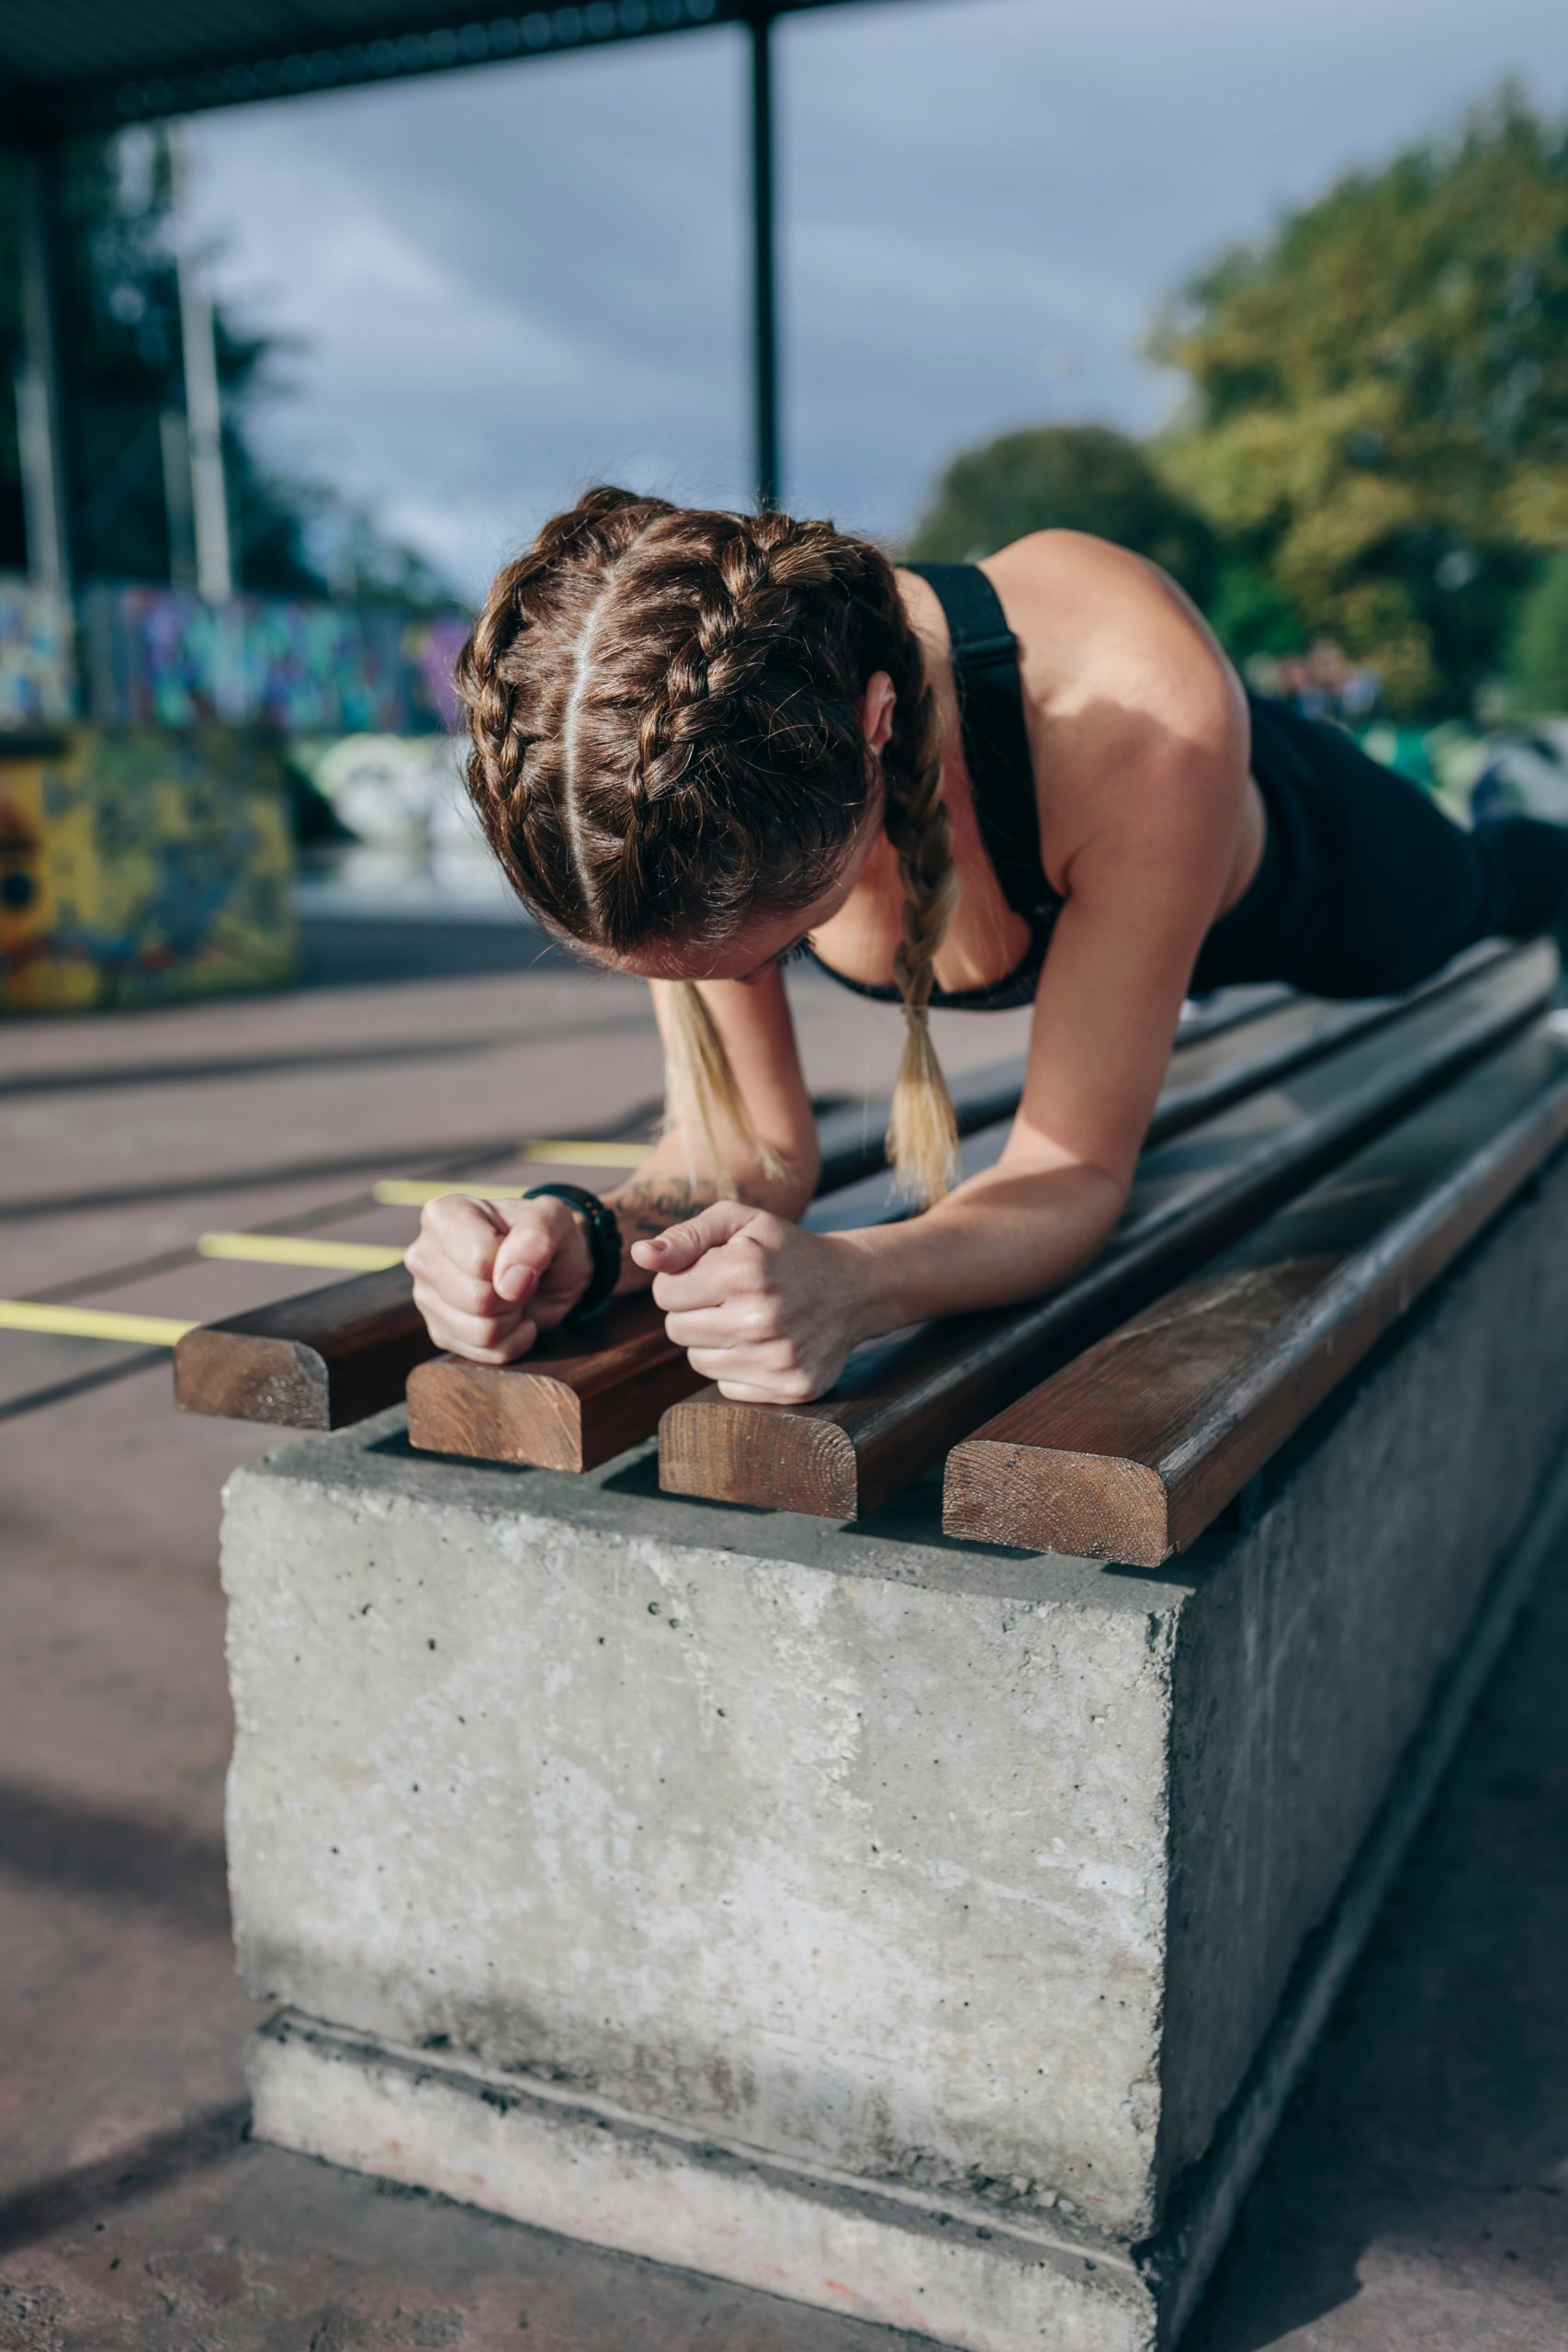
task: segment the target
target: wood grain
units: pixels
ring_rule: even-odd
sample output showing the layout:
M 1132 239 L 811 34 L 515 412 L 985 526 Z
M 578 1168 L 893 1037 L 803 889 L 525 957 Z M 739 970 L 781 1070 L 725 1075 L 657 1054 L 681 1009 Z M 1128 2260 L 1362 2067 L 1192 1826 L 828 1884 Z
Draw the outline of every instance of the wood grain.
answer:
M 1258 1024 L 1247 1036 L 1235 1035 L 1241 1021 L 1235 1017 L 1217 1027 L 1200 1033 L 1185 1023 L 1178 1034 L 1179 1047 L 1145 1140 L 1154 1145 L 1333 1051 L 1379 1029 L 1496 965 L 1513 951 L 1495 941 L 1474 948 L 1413 989 L 1396 997 L 1332 1001 L 1284 992 L 1282 1001 L 1255 1008 L 1245 1018 Z
M 189 1332 L 176 1345 L 174 1359 L 175 1401 L 186 1411 L 312 1430 L 341 1427 L 400 1401 L 410 1372 L 437 1354 L 412 1302 L 412 1282 L 400 1269 L 326 1285 Z M 886 1103 L 837 1105 L 821 1120 L 822 1184 L 825 1190 L 863 1182 L 882 1167 Z M 1022 1061 L 1016 1057 L 971 1073 L 954 1088 L 955 1110 L 964 1134 L 1010 1114 L 1021 1083 Z M 562 1352 L 572 1367 L 549 1390 L 541 1385 L 536 1399 L 549 1442 L 559 1447 L 550 1412 L 576 1413 L 564 1400 L 581 1377 L 592 1383 L 589 1348 Z M 661 1329 L 645 1369 L 661 1407 L 700 1384 L 665 1377 Z M 613 1426 L 613 1408 L 600 1400 L 586 1416 L 585 1430 Z M 1253 1017 L 1245 991 L 1236 991 L 1235 1018 Z M 471 1396 L 460 1411 L 483 1419 L 479 1400 Z M 616 1338 L 612 1352 L 617 1365 L 627 1362 Z M 607 1323 L 593 1329 L 600 1342 L 610 1338 Z M 1223 1001 L 1216 1010 L 1225 1026 L 1230 1010 Z M 652 1434 L 658 1410 L 640 1434 Z
M 436 1354 L 412 1306 L 409 1279 L 397 1270 L 331 1284 L 187 1333 L 175 1350 L 175 1398 L 182 1409 L 307 1429 L 337 1428 L 398 1402 L 410 1372 Z M 1202 1007 L 1179 1032 L 1172 1080 L 1156 1114 L 1156 1132 L 1168 1134 L 1349 1035 L 1391 1017 L 1390 1004 L 1328 1006 L 1274 988 L 1228 990 Z M 635 1373 L 616 1337 L 610 1351 L 619 1376 L 646 1382 L 643 1412 L 614 1405 L 591 1360 L 611 1340 L 608 1324 L 590 1328 L 594 1348 L 563 1348 L 557 1370 L 547 1375 L 536 1354 L 537 1389 L 509 1385 L 480 1402 L 484 1382 L 463 1381 L 464 1403 L 442 1409 L 444 1430 L 483 1429 L 501 1460 L 536 1460 L 535 1418 L 552 1463 L 561 1449 L 560 1418 L 578 1411 L 565 1400 L 586 1382 L 594 1401 L 581 1422 L 579 1467 L 609 1456 L 598 1449 L 624 1427 L 623 1446 L 651 1435 L 663 1407 L 701 1385 L 674 1372 L 662 1340 L 645 1333 Z M 882 1162 L 886 1102 L 830 1108 L 820 1121 L 819 1199 L 804 1221 L 815 1227 L 876 1221 L 906 1214 Z M 953 1088 L 961 1136 L 992 1137 L 971 1149 L 970 1166 L 998 1154 L 1022 1080 L 1022 1057 L 1013 1057 L 964 1075 Z M 428 1387 L 422 1396 L 421 1427 L 437 1408 Z
M 418 1370 L 408 1382 L 410 1442 L 417 1448 L 527 1465 L 583 1472 L 653 1435 L 668 1408 L 704 1387 L 682 1351 L 666 1340 L 658 1312 L 646 1298 L 615 1310 L 625 1322 L 551 1340 L 513 1365 L 488 1368 L 443 1355 Z M 1389 1017 L 1385 1005 L 1337 1005 L 1289 998 L 1284 1002 L 1247 1007 L 1247 1018 L 1216 1025 L 1173 1057 L 1172 1075 L 1156 1114 L 1155 1132 L 1169 1136 L 1194 1123 L 1213 1104 L 1231 1102 L 1269 1078 Z M 959 1164 L 965 1175 L 994 1162 L 1005 1143 L 1022 1076 L 1021 1061 L 975 1075 L 958 1098 L 964 1137 Z M 801 1222 L 815 1230 L 847 1229 L 909 1215 L 886 1169 L 820 1193 Z M 833 1493 L 832 1441 L 824 1433 L 820 1442 L 806 1436 L 799 1452 L 807 1468 L 820 1476 L 822 1495 Z M 860 1164 L 843 1138 L 829 1172 Z M 989 1126 L 969 1124 L 987 1105 L 997 1114 Z
M 1539 1023 L 1331 1173 L 1185 1283 L 1135 1316 L 956 1445 L 947 1457 L 943 1526 L 953 1536 L 1155 1567 L 1190 1544 L 1568 1136 L 1568 1046 Z
M 174 1349 L 175 1401 L 182 1410 L 315 1430 L 340 1428 L 400 1401 L 409 1372 L 435 1352 L 413 1301 L 412 1277 L 400 1267 L 346 1280 L 187 1332 Z
M 335 1283 L 198 1329 L 181 1340 L 175 1353 L 175 1400 L 183 1410 L 309 1429 L 338 1427 L 399 1401 L 409 1371 L 435 1354 L 414 1312 L 408 1279 L 394 1272 Z M 883 1171 L 886 1102 L 832 1106 L 819 1120 L 821 1193 L 864 1183 L 877 1193 L 874 1214 L 892 1214 L 897 1206 Z M 1022 1080 L 1022 1057 L 1011 1057 L 964 1076 L 953 1089 L 960 1133 L 968 1136 L 1010 1115 Z M 1286 993 L 1273 988 L 1226 990 L 1201 1009 L 1179 1042 L 1203 1045 L 1265 1012 Z
M 875 1507 L 1039 1379 L 1193 1271 L 1199 1263 L 1517 1030 L 1538 1012 L 1555 979 L 1556 957 L 1549 947 L 1512 950 L 1378 1027 L 1146 1152 L 1118 1235 L 1098 1262 L 1054 1295 L 1025 1306 L 948 1320 L 858 1351 L 835 1392 L 814 1405 L 788 1408 L 736 1405 L 707 1387 L 666 1412 L 660 1427 L 660 1484 L 671 1491 L 852 1520 Z
M 573 1471 L 593 1467 L 650 1434 L 661 1411 L 702 1385 L 682 1351 L 667 1340 L 662 1317 L 649 1295 L 618 1301 L 600 1319 L 547 1335 L 528 1356 L 507 1367 L 489 1367 L 442 1355 L 414 1370 L 408 1380 L 409 1438 L 417 1449 Z

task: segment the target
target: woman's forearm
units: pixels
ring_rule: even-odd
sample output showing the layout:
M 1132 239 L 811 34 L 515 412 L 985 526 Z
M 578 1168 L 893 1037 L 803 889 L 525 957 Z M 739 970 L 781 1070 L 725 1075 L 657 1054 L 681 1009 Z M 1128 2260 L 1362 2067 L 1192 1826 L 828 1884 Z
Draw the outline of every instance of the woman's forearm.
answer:
M 1002 1163 L 969 1180 L 932 1208 L 899 1225 L 874 1227 L 835 1238 L 851 1251 L 855 1278 L 857 1337 L 864 1340 L 925 1319 L 1020 1302 L 1052 1290 L 1094 1260 L 1109 1240 L 1124 1204 L 1126 1189 L 1104 1170 L 1079 1164 L 1043 1169 Z
M 659 1236 L 673 1225 L 685 1221 L 722 1196 L 716 1181 L 706 1175 L 694 1175 L 692 1153 L 677 1130 L 660 1139 L 645 1160 L 626 1181 L 603 1195 L 616 1216 L 623 1239 L 623 1265 L 616 1291 L 623 1294 L 647 1289 L 654 1277 L 632 1260 L 631 1244 Z M 748 1163 L 733 1170 L 730 1192 L 741 1201 L 793 1221 L 798 1218 L 811 1197 L 816 1170 L 812 1166 L 785 1164 L 781 1174 Z

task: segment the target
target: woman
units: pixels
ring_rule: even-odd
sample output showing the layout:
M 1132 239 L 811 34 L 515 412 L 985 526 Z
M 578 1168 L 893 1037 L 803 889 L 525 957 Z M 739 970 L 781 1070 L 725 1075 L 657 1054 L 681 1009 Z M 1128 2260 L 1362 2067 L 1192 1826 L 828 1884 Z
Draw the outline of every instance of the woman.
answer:
M 696 512 L 603 488 L 555 520 L 498 579 L 457 666 L 472 743 L 468 784 L 491 845 L 529 911 L 598 963 L 649 977 L 668 1057 L 670 1125 L 640 1170 L 603 1201 L 567 1186 L 516 1204 L 448 1196 L 431 1204 L 408 1261 L 430 1333 L 441 1346 L 490 1364 L 523 1356 L 540 1331 L 649 1283 L 694 1369 L 739 1400 L 800 1402 L 831 1387 L 855 1343 L 920 1319 L 1029 1298 L 1062 1282 L 1103 1249 L 1122 1212 L 1185 995 L 1230 982 L 1279 980 L 1336 997 L 1403 990 L 1481 937 L 1550 930 L 1568 900 L 1568 832 L 1518 819 L 1468 834 L 1336 731 L 1247 696 L 1198 611 L 1159 571 L 1120 548 L 1066 530 L 1032 534 L 976 566 L 893 569 L 874 547 L 819 523 Z M 782 967 L 802 948 L 852 989 L 902 1001 L 908 1028 L 889 1125 L 889 1157 L 924 1210 L 906 1222 L 834 1236 L 798 1229 L 818 1171 L 814 1123 L 790 1023 Z M 928 1034 L 927 1006 L 1034 1005 L 1023 1096 L 1000 1161 L 953 1189 L 953 1114 Z

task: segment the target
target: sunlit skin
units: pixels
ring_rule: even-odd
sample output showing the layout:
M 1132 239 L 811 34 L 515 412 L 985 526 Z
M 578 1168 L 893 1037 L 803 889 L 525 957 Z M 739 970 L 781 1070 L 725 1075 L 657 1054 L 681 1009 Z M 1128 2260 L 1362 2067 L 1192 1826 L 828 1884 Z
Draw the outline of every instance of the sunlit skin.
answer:
M 695 980 L 718 1026 L 760 1135 L 778 1156 L 782 1175 L 738 1163 L 739 1200 L 714 1200 L 691 1183 L 689 1140 L 668 1134 L 611 1200 L 627 1241 L 620 1288 L 652 1288 L 671 1336 L 728 1396 L 757 1402 L 801 1402 L 830 1388 L 855 1344 L 912 1322 L 1040 1295 L 1101 1251 L 1122 1209 L 1197 954 L 1208 927 L 1243 894 L 1262 853 L 1264 814 L 1250 772 L 1247 705 L 1238 682 L 1199 613 L 1157 569 L 1106 543 L 1062 530 L 1023 538 L 984 564 L 1018 639 L 1046 874 L 1066 898 L 1036 996 L 1021 1102 L 1001 1159 L 908 1222 L 849 1234 L 806 1234 L 797 1226 L 818 1170 L 814 1120 L 791 1023 L 781 960 L 805 933 L 829 963 L 863 980 L 888 981 L 902 916 L 897 864 L 872 808 L 830 890 L 811 909 L 759 918 L 718 950 L 628 961 L 651 981 L 657 1013 L 667 981 Z M 430 1205 L 409 1261 L 421 1309 L 437 1343 L 480 1363 L 514 1361 L 570 1309 L 591 1271 L 583 1221 L 560 1202 L 484 1202 L 453 1194 Z M 962 899 L 934 967 L 944 988 L 974 986 L 1000 978 L 1026 952 L 1027 929 L 1002 899 L 980 839 L 963 752 L 943 615 L 923 581 L 898 575 L 923 648 L 942 724 L 942 790 L 953 824 Z M 869 745 L 879 750 L 892 723 L 892 685 L 883 673 L 868 680 L 861 713 Z

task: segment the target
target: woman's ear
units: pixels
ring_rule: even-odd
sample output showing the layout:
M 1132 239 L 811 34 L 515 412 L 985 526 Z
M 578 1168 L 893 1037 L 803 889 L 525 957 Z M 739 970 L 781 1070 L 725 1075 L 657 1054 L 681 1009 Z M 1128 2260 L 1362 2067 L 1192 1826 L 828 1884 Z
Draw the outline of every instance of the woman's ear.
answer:
M 868 746 L 874 754 L 880 754 L 890 739 L 897 696 L 892 679 L 886 672 L 876 672 L 870 679 L 865 689 L 862 706 L 862 724 Z

